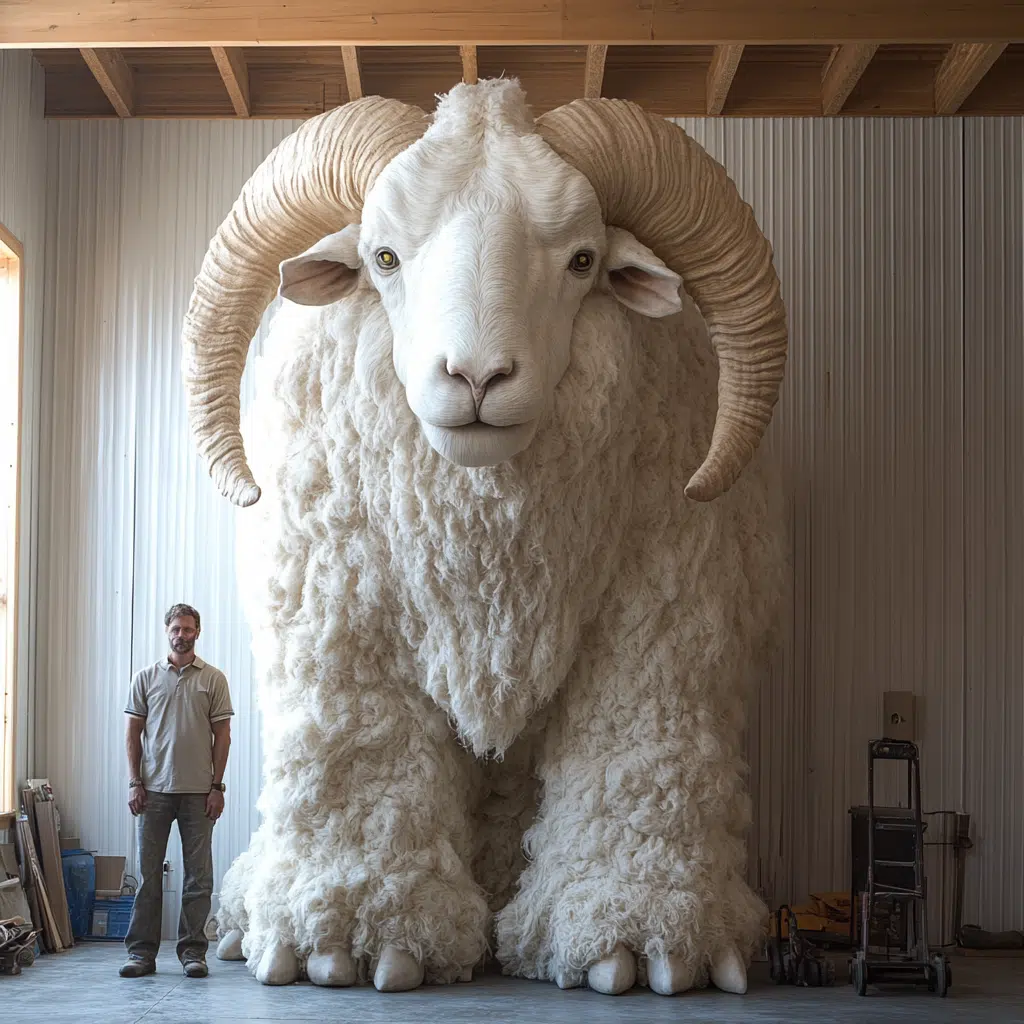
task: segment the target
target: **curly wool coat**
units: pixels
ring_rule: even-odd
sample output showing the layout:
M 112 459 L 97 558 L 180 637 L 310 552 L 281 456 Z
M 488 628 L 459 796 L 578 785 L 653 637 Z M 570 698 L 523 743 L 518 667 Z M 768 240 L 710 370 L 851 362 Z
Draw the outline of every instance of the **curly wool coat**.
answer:
M 308 953 L 347 947 L 365 969 L 392 943 L 424 963 L 428 981 L 451 981 L 494 948 L 507 973 L 579 984 L 587 966 L 623 943 L 642 958 L 673 952 L 705 981 L 708 959 L 731 943 L 748 958 L 760 937 L 765 910 L 745 882 L 744 831 L 750 816 L 742 749 L 745 699 L 773 638 L 785 589 L 786 557 L 779 480 L 762 449 L 728 493 L 710 504 L 688 501 L 682 490 L 708 448 L 716 410 L 717 364 L 701 317 L 687 300 L 681 314 L 655 322 L 628 311 L 599 289 L 587 296 L 574 324 L 571 362 L 530 448 L 504 465 L 470 470 L 447 463 L 428 446 L 393 369 L 389 323 L 375 292 L 363 289 L 338 304 L 315 310 L 283 304 L 266 345 L 247 448 L 265 489 L 260 504 L 241 513 L 239 560 L 259 673 L 265 757 L 260 829 L 221 886 L 220 927 L 244 929 L 244 952 L 253 969 L 273 941 Z

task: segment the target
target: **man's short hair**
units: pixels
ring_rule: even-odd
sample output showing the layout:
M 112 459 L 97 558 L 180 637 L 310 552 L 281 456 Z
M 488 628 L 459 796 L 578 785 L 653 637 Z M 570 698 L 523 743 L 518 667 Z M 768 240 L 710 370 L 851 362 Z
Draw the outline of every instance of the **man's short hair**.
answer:
M 175 603 L 166 613 L 164 619 L 164 624 L 167 628 L 175 618 L 189 616 L 194 619 L 197 631 L 200 629 L 200 613 L 193 607 L 184 603 Z

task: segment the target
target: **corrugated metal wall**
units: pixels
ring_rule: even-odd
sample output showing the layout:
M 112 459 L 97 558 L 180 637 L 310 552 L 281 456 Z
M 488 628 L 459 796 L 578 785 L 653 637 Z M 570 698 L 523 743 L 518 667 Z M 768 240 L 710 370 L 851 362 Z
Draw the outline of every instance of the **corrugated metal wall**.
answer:
M 756 815 L 751 870 L 772 900 L 844 884 L 847 873 L 847 807 L 864 799 L 866 741 L 881 730 L 881 693 L 892 688 L 918 692 L 927 809 L 966 809 L 977 818 L 967 918 L 994 929 L 1024 924 L 1022 870 L 1024 751 L 1019 614 L 1024 603 L 1019 516 L 1024 487 L 1021 429 L 1024 121 L 788 119 L 686 121 L 685 126 L 728 166 L 773 241 L 792 322 L 790 371 L 771 437 L 789 474 L 796 602 L 792 634 L 753 710 L 751 749 Z M 216 839 L 217 878 L 248 839 L 259 782 L 259 733 L 250 697 L 251 663 L 234 587 L 233 510 L 216 496 L 190 451 L 178 372 L 177 333 L 204 247 L 248 172 L 293 123 L 62 123 L 49 126 L 49 280 L 54 300 L 47 328 L 54 386 L 48 588 L 42 608 L 48 630 L 45 715 L 39 718 L 40 761 L 64 792 L 67 812 L 90 847 L 129 850 L 120 714 L 130 672 L 163 653 L 160 611 L 175 599 L 194 601 L 204 613 L 203 654 L 229 674 L 238 713 L 228 777 L 228 811 Z
M 45 178 L 46 138 L 43 116 L 44 89 L 43 72 L 29 53 L 0 50 L 0 222 L 20 241 L 24 250 L 25 296 L 22 371 L 21 476 L 19 578 L 18 669 L 15 757 L 16 778 L 26 778 L 33 760 L 31 721 L 34 716 L 34 683 L 38 673 L 35 659 L 37 562 L 39 549 L 38 529 L 41 479 L 39 461 L 42 387 L 44 250 L 46 206 Z
M 1001 928 L 1024 928 L 1024 183 L 1024 122 L 1020 119 L 976 119 L 965 123 L 965 215 L 964 389 L 969 398 L 964 413 L 966 543 L 964 552 L 966 611 L 961 783 L 967 808 L 986 808 L 975 837 L 986 870 L 968 873 L 968 905 L 982 907 Z

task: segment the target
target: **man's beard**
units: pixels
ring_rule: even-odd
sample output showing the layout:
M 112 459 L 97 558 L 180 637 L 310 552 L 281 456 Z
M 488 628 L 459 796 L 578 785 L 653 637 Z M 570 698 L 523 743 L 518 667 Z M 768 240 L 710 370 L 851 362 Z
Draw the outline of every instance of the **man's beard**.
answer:
M 194 645 L 194 641 L 182 639 L 179 638 L 172 641 L 172 646 L 175 651 L 186 652 L 191 651 Z

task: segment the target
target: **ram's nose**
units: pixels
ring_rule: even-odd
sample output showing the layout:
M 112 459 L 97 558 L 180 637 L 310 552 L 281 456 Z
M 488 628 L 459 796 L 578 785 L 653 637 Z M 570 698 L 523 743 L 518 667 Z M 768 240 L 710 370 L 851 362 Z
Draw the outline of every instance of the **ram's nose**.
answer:
M 445 369 L 449 376 L 463 378 L 468 384 L 472 393 L 476 409 L 478 414 L 488 387 L 496 380 L 510 377 L 515 370 L 514 362 L 510 359 L 484 363 L 467 360 L 453 361 L 447 359 Z

